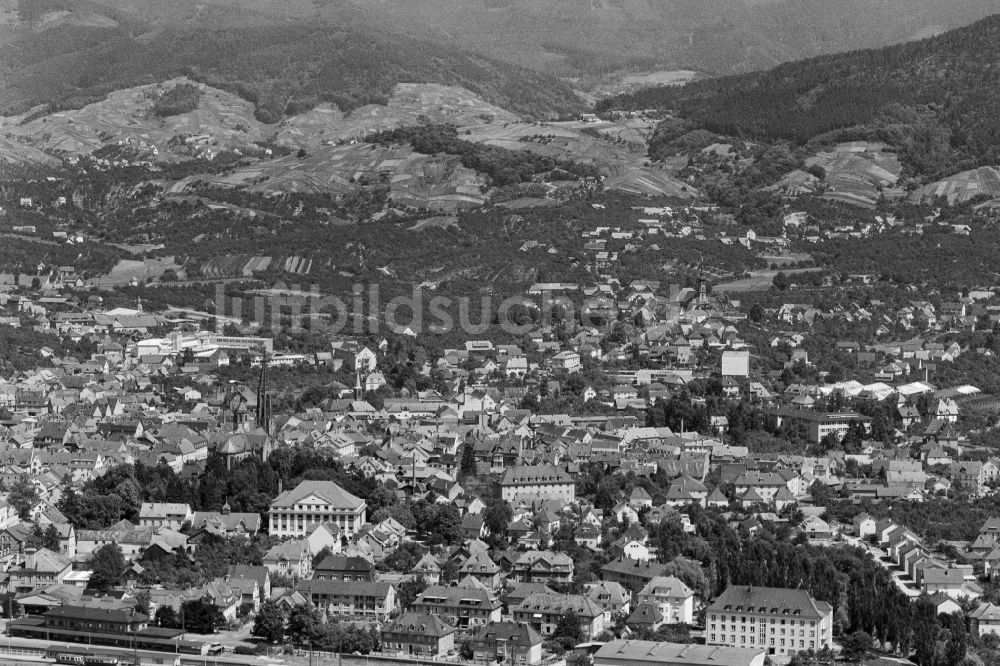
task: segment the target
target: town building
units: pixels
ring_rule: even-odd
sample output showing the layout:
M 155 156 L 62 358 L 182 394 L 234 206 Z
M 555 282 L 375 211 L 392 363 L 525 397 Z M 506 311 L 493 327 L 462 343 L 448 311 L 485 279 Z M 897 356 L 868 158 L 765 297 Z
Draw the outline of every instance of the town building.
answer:
M 617 639 L 604 644 L 593 656 L 593 666 L 766 666 L 767 652 L 761 648 L 723 647 L 719 646 Z
M 522 500 L 532 501 L 540 499 L 548 499 L 571 503 L 575 501 L 575 480 L 561 468 L 550 464 L 540 465 L 518 465 L 507 469 L 500 481 L 502 499 L 510 503 L 516 503 Z
M 329 522 L 336 524 L 348 539 L 358 532 L 365 523 L 366 517 L 366 504 L 363 500 L 349 493 L 332 481 L 302 481 L 293 489 L 280 494 L 270 503 L 269 520 L 269 533 L 274 536 L 284 537 L 293 536 L 305 536 L 312 531 L 312 525 Z
M 504 663 L 519 666 L 534 666 L 542 662 L 542 637 L 530 624 L 505 621 L 488 624 L 479 629 L 471 641 L 474 662 L 478 664 L 489 664 Z
M 385 622 L 398 607 L 395 589 L 390 583 L 326 580 L 302 580 L 296 589 L 319 610 L 331 617 L 355 620 L 378 622 Z
M 833 609 L 827 602 L 814 600 L 806 590 L 731 585 L 706 608 L 706 644 L 765 649 L 768 655 L 788 655 L 804 650 L 818 651 L 826 647 L 832 648 L 833 634 Z
M 455 646 L 455 629 L 440 618 L 432 614 L 415 612 L 406 612 L 388 624 L 381 631 L 382 651 L 401 653 L 418 657 L 438 658 L 446 656 Z
M 680 580 L 673 576 L 666 577 L 658 576 L 648 582 L 637 594 L 637 602 L 647 603 L 656 607 L 667 624 L 692 624 L 694 620 L 694 592 Z

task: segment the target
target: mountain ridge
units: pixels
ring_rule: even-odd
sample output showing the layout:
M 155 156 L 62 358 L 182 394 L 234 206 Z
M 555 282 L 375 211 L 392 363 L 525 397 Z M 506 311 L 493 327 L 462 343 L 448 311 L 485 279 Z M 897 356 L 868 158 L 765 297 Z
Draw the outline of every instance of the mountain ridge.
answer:
M 884 142 L 898 150 L 910 173 L 933 177 L 1000 162 L 1000 60 L 994 46 L 1000 42 L 1000 15 L 996 15 L 935 37 L 904 44 L 819 57 L 780 65 L 765 72 L 698 81 L 681 88 L 652 88 L 600 102 L 599 110 L 654 108 L 672 109 L 693 131 L 703 130 L 727 136 L 786 142 L 801 145 L 863 140 Z M 669 142 L 677 139 L 667 131 L 650 141 L 650 155 L 658 158 L 670 153 Z
M 624 72 L 692 69 L 709 74 L 756 70 L 805 56 L 896 41 L 963 24 L 1000 9 L 1000 0 L 956 0 L 946 6 L 927 0 L 844 0 L 835 7 L 821 0 L 708 0 L 698 4 L 677 0 L 508 1 L 424 0 L 418 3 L 381 0 L 246 0 L 178 0 L 161 4 L 146 0 L 4 0 L 0 5 L 0 110 L 10 115 L 44 102 L 56 108 L 78 108 L 114 90 L 188 75 L 239 94 L 261 107 L 261 119 L 276 120 L 321 101 L 337 103 L 343 110 L 384 99 L 395 82 L 425 82 L 464 86 L 520 114 L 542 117 L 580 111 L 581 102 L 561 77 L 571 77 L 576 85 L 589 90 Z

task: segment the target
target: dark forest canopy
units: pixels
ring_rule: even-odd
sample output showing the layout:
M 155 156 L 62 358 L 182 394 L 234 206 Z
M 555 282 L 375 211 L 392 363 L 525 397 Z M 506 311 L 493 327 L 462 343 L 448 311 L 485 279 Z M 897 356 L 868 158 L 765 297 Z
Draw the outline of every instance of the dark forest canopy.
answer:
M 21 113 L 43 102 L 55 109 L 78 108 L 101 99 L 114 90 L 184 75 L 240 96 L 255 104 L 258 119 L 269 124 L 309 109 L 321 101 L 334 103 L 345 112 L 366 104 L 385 104 L 397 82 L 425 82 L 464 86 L 496 104 L 525 115 L 542 117 L 582 109 L 582 104 L 569 87 L 559 79 L 428 41 L 373 31 L 363 34 L 339 27 L 292 21 L 270 25 L 232 26 L 224 28 L 171 26 L 140 40 L 127 26 L 97 29 L 68 25 L 22 34 L 0 47 L 0 113 Z
M 427 125 L 383 131 L 366 137 L 366 142 L 386 144 L 398 143 L 409 144 L 417 152 L 424 154 L 446 153 L 460 156 L 463 166 L 488 175 L 494 185 L 501 186 L 531 181 L 536 175 L 557 170 L 561 171 L 560 179 L 595 177 L 599 174 L 594 166 L 540 155 L 527 151 L 514 151 L 503 148 L 461 140 L 455 127 L 450 125 Z
M 1000 73 L 996 46 L 1000 41 L 1000 14 L 933 38 L 877 49 L 856 51 L 784 64 L 766 72 L 699 81 L 683 87 L 660 87 L 602 101 L 598 110 L 659 108 L 672 110 L 697 128 L 719 134 L 763 140 L 784 140 L 802 144 L 857 140 L 884 141 L 898 150 L 903 161 L 914 173 L 933 176 L 1000 162 Z M 649 148 L 655 154 L 658 137 Z

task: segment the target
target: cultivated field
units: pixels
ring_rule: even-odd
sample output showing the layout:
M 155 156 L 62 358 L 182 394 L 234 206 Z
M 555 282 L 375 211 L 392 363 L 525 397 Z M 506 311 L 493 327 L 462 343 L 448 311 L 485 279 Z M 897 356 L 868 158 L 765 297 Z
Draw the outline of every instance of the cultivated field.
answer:
M 789 275 L 819 271 L 819 268 L 808 268 L 804 269 L 791 269 L 783 271 L 770 270 L 766 271 L 753 271 L 749 277 L 713 285 L 712 291 L 720 293 L 737 293 L 766 291 L 772 286 L 774 277 L 780 272 Z
M 21 124 L 23 116 L 0 118 L 0 134 L 12 133 L 20 142 L 56 155 L 79 155 L 88 154 L 104 146 L 126 142 L 149 158 L 160 160 L 177 159 L 176 152 L 201 148 L 216 152 L 225 148 L 237 148 L 265 138 L 269 128 L 253 118 L 254 108 L 252 103 L 220 90 L 182 78 L 177 78 L 162 83 L 114 91 L 104 100 L 76 110 L 57 112 Z M 191 83 L 199 87 L 202 93 L 198 108 L 191 112 L 162 118 L 150 114 L 157 92 L 168 89 L 179 83 Z M 197 142 L 179 147 L 169 147 L 170 140 L 179 135 L 208 137 L 203 144 Z
M 825 198 L 872 208 L 882 192 L 887 188 L 892 188 L 898 180 L 902 169 L 898 158 L 894 153 L 886 152 L 884 144 L 863 142 L 840 143 L 828 151 L 821 152 L 806 160 L 806 166 L 821 166 L 826 172 L 825 183 L 828 188 Z
M 475 172 L 462 166 L 456 156 L 429 156 L 416 153 L 407 147 L 385 147 L 373 144 L 358 143 L 338 146 L 322 146 L 304 157 L 291 155 L 236 169 L 232 173 L 219 176 L 199 176 L 201 180 L 227 186 L 248 186 L 252 189 L 265 192 L 320 192 L 347 193 L 361 180 L 374 182 L 384 179 L 390 184 L 392 200 L 398 204 L 447 211 L 483 205 L 486 197 L 480 189 L 485 181 Z
M 583 128 L 592 128 L 602 133 L 613 132 L 616 127 L 623 131 L 638 131 L 634 121 L 623 121 L 619 123 L 588 124 L 576 122 L 550 123 L 496 123 L 464 128 L 469 132 L 461 138 L 515 150 L 526 150 L 539 154 L 596 165 L 605 179 L 604 188 L 645 195 L 663 195 L 690 197 L 692 193 L 687 185 L 660 168 L 648 166 L 644 148 L 638 149 L 597 138 L 583 132 Z
M 53 167 L 59 165 L 61 161 L 32 146 L 24 144 L 0 135 L 0 164 Z
M 446 155 L 427 156 L 401 146 L 388 147 L 365 144 L 362 137 L 378 130 L 427 123 L 449 123 L 459 126 L 462 139 L 596 165 L 607 188 L 643 195 L 693 196 L 686 185 L 672 176 L 672 169 L 648 165 L 645 144 L 656 123 L 640 119 L 595 123 L 574 122 L 534 123 L 520 121 L 516 115 L 488 103 L 465 89 L 437 84 L 397 84 L 387 106 L 365 105 L 346 115 L 328 104 L 270 126 L 255 120 L 253 104 L 228 93 L 195 82 L 202 93 L 197 108 L 192 112 L 160 118 L 150 112 L 157 95 L 179 83 L 192 83 L 183 77 L 157 84 L 116 91 L 102 101 L 77 110 L 54 113 L 25 122 L 25 117 L 0 119 L 0 144 L 0 155 L 23 161 L 51 160 L 53 156 L 76 156 L 113 145 L 116 159 L 131 159 L 132 153 L 152 161 L 177 161 L 197 156 L 211 158 L 223 149 L 245 149 L 255 142 L 273 141 L 293 148 L 293 153 L 257 161 L 218 175 L 194 175 L 181 181 L 162 183 L 172 196 L 197 196 L 189 185 L 197 180 L 273 193 L 317 192 L 346 193 L 359 181 L 389 183 L 393 203 L 450 213 L 460 209 L 481 206 L 487 199 L 484 177 L 461 165 L 458 157 Z M 238 210 L 239 214 L 256 215 L 256 211 Z M 209 206 L 235 207 L 205 201 Z
M 275 136 L 275 141 L 283 145 L 308 147 L 361 138 L 371 133 L 403 126 L 427 123 L 444 123 L 462 126 L 473 126 L 488 123 L 518 122 L 518 116 L 501 108 L 488 103 L 463 88 L 434 84 L 399 83 L 386 105 L 368 105 L 356 109 L 346 116 L 333 105 L 323 104 L 308 112 L 288 119 L 281 124 Z
M 913 196 L 914 199 L 946 197 L 950 203 L 963 202 L 980 195 L 985 195 L 991 197 L 1000 197 L 1000 169 L 993 167 L 981 167 L 976 169 L 965 171 L 927 185 L 916 191 Z

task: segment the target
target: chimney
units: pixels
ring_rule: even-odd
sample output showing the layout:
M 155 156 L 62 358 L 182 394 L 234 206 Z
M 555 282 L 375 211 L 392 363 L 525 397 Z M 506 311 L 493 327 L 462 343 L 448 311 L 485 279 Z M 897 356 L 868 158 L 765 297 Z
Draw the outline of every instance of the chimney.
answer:
M 24 570 L 34 570 L 36 567 L 36 548 L 30 547 L 25 549 L 25 555 Z

